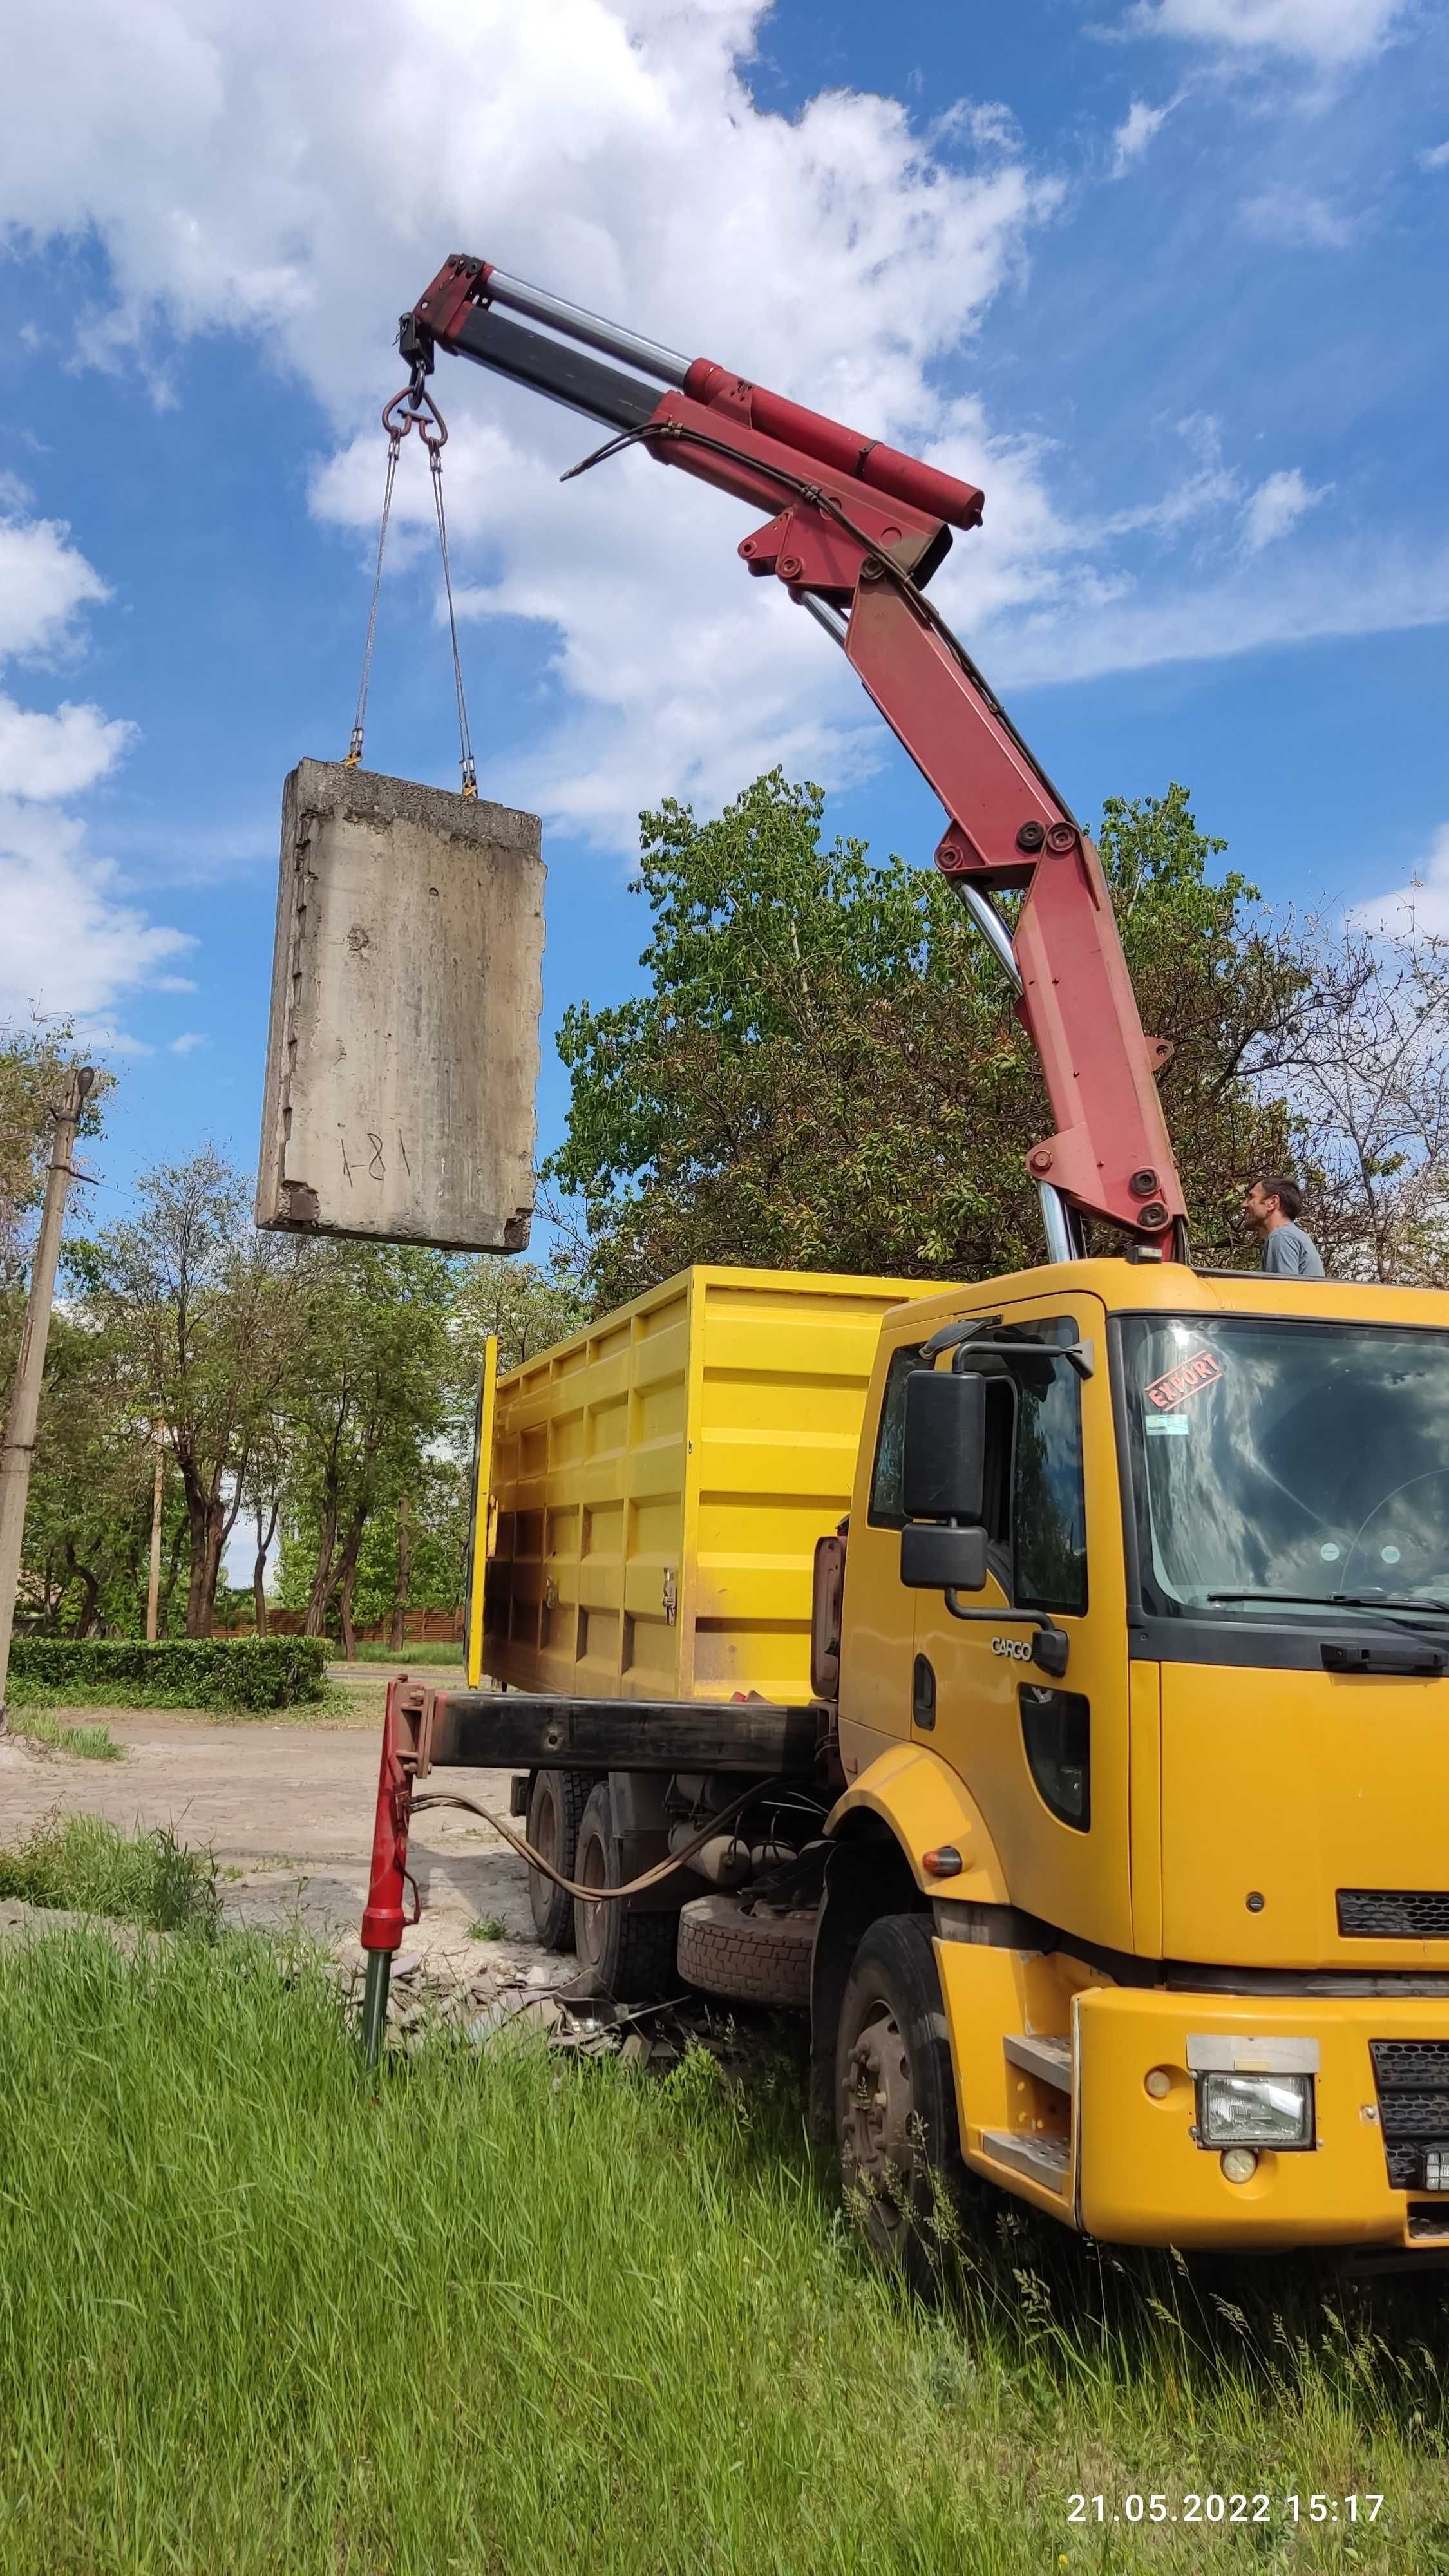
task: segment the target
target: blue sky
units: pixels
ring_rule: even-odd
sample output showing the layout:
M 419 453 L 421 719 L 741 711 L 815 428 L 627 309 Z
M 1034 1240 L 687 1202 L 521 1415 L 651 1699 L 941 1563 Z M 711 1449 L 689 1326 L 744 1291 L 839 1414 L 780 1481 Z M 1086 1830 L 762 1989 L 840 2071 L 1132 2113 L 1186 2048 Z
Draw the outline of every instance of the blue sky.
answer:
M 212 1138 L 249 1166 L 256 1149 L 282 777 L 300 755 L 341 756 L 351 722 L 384 457 L 376 407 L 400 379 L 390 334 L 448 251 L 462 247 L 945 463 L 987 489 L 986 530 L 959 542 L 935 589 L 1079 812 L 1186 780 L 1199 816 L 1276 902 L 1343 907 L 1425 878 L 1429 916 L 1449 930 L 1449 536 L 1443 487 L 1449 46 L 1438 0 L 901 0 L 887 13 L 856 0 L 612 0 L 360 0 L 298 12 L 268 0 L 177 0 L 136 14 L 60 0 L 15 38 L 27 115 L 0 171 L 0 374 L 7 427 L 0 519 L 0 1018 L 70 1011 L 121 1077 L 97 1165 L 116 1213 L 138 1169 Z M 625 890 L 638 805 L 675 792 L 708 811 L 771 761 L 827 783 L 837 824 L 928 860 L 938 814 L 822 636 L 737 564 L 738 509 L 637 457 L 560 490 L 589 426 L 446 359 L 439 367 L 470 702 L 484 792 L 544 811 L 549 875 L 542 1149 L 557 1139 L 565 1102 L 550 1033 L 566 1003 L 629 990 L 646 924 Z M 457 763 L 421 460 L 405 454 L 368 727 L 369 765 L 451 785 Z

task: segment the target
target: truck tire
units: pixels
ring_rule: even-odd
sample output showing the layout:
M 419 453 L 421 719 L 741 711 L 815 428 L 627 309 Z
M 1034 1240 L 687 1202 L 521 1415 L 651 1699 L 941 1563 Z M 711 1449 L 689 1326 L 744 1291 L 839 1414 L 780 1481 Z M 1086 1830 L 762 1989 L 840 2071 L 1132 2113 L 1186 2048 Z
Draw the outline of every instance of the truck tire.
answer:
M 844 2193 L 875 2253 L 923 2289 L 937 2282 L 952 2238 L 964 2180 L 953 2073 L 929 1917 L 922 1913 L 881 1917 L 867 1929 L 854 1956 L 842 2001 L 836 2048 L 835 2118 Z
M 675 1947 L 678 1916 L 674 1911 L 646 1912 L 632 1910 L 629 1902 L 595 1904 L 576 1898 L 573 1902 L 574 1944 L 582 1967 L 592 1971 L 613 2001 L 624 2004 L 657 2000 L 675 1991 Z M 618 1850 L 608 1778 L 595 1784 L 586 1801 L 579 1826 L 573 1875 L 579 1883 L 601 1887 L 619 1886 Z
M 526 1814 L 525 1839 L 567 1877 L 574 1878 L 579 1828 L 596 1775 L 585 1771 L 540 1769 L 531 1776 Z M 529 1903 L 539 1940 L 546 1949 L 562 1952 L 572 1948 L 574 1937 L 574 1899 L 530 1865 L 528 1880 Z
M 681 1978 L 707 1992 L 758 2005 L 809 2008 L 816 1909 L 787 1910 L 753 1906 L 750 1899 L 713 1895 L 687 1903 L 679 1916 L 677 1961 Z

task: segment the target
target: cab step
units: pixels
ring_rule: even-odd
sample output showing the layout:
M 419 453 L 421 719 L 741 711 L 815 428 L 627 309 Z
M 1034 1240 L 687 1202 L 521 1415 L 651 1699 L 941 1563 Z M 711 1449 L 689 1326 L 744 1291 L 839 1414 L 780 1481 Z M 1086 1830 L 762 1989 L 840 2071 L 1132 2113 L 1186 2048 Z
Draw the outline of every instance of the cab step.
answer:
M 1070 2094 L 1073 2088 L 1072 2054 L 1070 2041 L 1065 2038 L 1032 2034 L 1018 2034 L 1005 2036 L 1004 2049 L 1007 2060 L 1057 2090 Z
M 981 2133 L 981 2153 L 992 2161 L 1018 2171 L 1039 2185 L 1062 2195 L 1066 2190 L 1071 2170 L 1071 2148 L 1066 2139 L 1045 2133 L 1016 2130 L 988 2130 Z

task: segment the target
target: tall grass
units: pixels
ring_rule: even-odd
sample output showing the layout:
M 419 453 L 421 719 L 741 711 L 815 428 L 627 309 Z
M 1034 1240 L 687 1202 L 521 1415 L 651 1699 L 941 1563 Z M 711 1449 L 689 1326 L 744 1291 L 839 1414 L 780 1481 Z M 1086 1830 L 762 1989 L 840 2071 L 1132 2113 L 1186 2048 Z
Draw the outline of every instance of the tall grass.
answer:
M 7 2576 L 186 2570 L 230 2576 L 444 2576 L 838 2575 L 1157 2567 L 1442 2569 L 1449 2517 L 1439 2293 L 1398 2287 L 1379 2332 L 1372 2315 L 1281 2273 L 1216 2291 L 1165 2261 L 1122 2268 L 1019 2230 L 985 2234 L 959 2294 L 938 2314 L 914 2306 L 869 2268 L 805 2146 L 791 2081 L 739 2095 L 698 2055 L 660 2084 L 611 2063 L 574 2067 L 531 2047 L 479 2058 L 440 2034 L 369 2087 L 337 1991 L 315 1965 L 239 1938 L 120 1959 L 103 1940 L 67 1934 L 0 1958 L 0 2563 Z M 1239 2532 L 1068 2526 L 1068 2496 L 1271 2490 L 1276 2522 Z M 1389 2498 L 1372 2530 L 1285 2523 L 1277 2497 L 1371 2489 Z
M 95 1914 L 161 1931 L 190 1931 L 215 1939 L 220 1924 L 221 1905 L 216 1864 L 211 1856 L 182 1844 L 168 1825 L 126 1835 L 94 1814 L 56 1812 L 41 1820 L 24 1842 L 0 1849 L 0 1896 L 47 1908 Z
M 28 1707 L 23 1719 L 11 1724 L 11 1734 L 81 1758 L 115 1761 L 124 1759 L 124 1750 L 104 1723 L 76 1725 L 63 1722 L 41 1710 Z
M 444 1666 L 461 1670 L 466 1658 L 463 1644 L 436 1640 L 416 1641 L 395 1650 L 383 1641 L 359 1641 L 356 1650 L 356 1661 L 396 1665 L 408 1669 L 429 1666 Z

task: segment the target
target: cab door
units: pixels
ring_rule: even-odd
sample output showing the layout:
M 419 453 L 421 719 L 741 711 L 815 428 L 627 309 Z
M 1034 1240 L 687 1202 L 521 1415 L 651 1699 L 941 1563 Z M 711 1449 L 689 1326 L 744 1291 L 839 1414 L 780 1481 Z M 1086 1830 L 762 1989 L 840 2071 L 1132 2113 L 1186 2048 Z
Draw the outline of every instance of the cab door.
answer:
M 849 1781 L 881 1753 L 909 1738 L 911 1723 L 911 1677 L 915 1599 L 900 1582 L 900 1532 L 906 1523 L 900 1495 L 906 1378 L 921 1362 L 921 1326 L 893 1329 L 887 1324 L 876 1356 L 851 1504 L 843 1599 L 839 1721 L 840 1759 Z
M 978 1337 L 1002 1347 L 974 1357 L 969 1343 L 940 1354 L 933 1365 L 978 1370 L 986 1382 L 986 1515 L 989 1572 L 982 1592 L 960 1597 L 962 1607 L 1001 1615 L 961 1622 L 939 1592 L 916 1593 L 912 1664 L 912 1735 L 942 1755 L 960 1774 L 980 1808 L 1001 1859 L 1013 1904 L 1081 1938 L 1130 1949 L 1128 1669 L 1122 1534 L 1103 1307 L 1095 1297 L 1058 1295 L 1003 1309 Z M 1067 1671 L 1054 1678 L 1031 1659 L 1037 1628 L 1012 1609 L 1047 1613 L 1069 1640 Z M 1063 1352 L 1077 1347 L 1090 1373 L 1083 1376 Z

